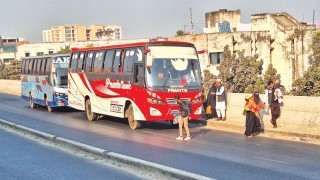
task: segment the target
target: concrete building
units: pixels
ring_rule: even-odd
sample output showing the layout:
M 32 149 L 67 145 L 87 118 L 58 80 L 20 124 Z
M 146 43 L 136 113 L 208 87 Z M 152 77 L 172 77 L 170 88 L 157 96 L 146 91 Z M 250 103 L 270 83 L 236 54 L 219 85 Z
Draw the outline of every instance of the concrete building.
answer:
M 16 58 L 17 47 L 24 44 L 28 44 L 29 42 L 26 40 L 22 38 L 16 38 L 0 36 L 0 61 L 4 62 L 6 64 L 10 63 L 11 60 L 15 60 Z
M 218 11 L 210 12 L 205 14 L 205 18 L 206 26 L 207 29 L 211 29 L 211 32 L 234 32 L 237 25 L 241 20 L 241 14 L 240 10 L 230 11 L 229 11 L 226 9 L 221 9 Z
M 108 30 L 112 30 L 112 33 L 109 33 L 107 39 L 121 39 L 122 37 L 121 27 L 119 26 L 113 25 L 109 26 L 99 25 L 91 25 L 87 27 L 83 25 L 64 25 L 60 26 L 54 26 L 52 27 L 48 30 L 43 30 L 43 42 L 67 42 L 86 41 L 99 40 L 103 39 L 104 36 L 99 35 L 99 32 L 102 32 L 107 29 Z
M 199 56 L 202 69 L 210 70 L 212 73 L 218 75 L 219 73 L 216 68 L 221 63 L 223 50 L 226 45 L 228 45 L 231 51 L 235 53 L 239 51 L 245 50 L 245 56 L 255 56 L 264 62 L 263 67 L 263 71 L 265 71 L 270 63 L 272 63 L 274 67 L 281 76 L 282 83 L 288 91 L 292 88 L 292 82 L 299 77 L 301 77 L 308 67 L 308 56 L 312 53 L 310 45 L 311 45 L 312 39 L 316 32 L 316 27 L 312 25 L 308 25 L 299 22 L 287 13 L 277 13 L 275 14 L 257 14 L 251 16 L 251 31 L 237 31 L 237 28 L 233 28 L 234 32 L 224 32 L 206 33 L 195 35 L 180 36 L 169 38 L 171 40 L 175 40 L 191 42 L 195 44 L 198 50 L 208 50 L 205 54 Z M 231 24 L 235 23 L 236 21 L 229 22 L 228 20 L 239 19 L 237 14 L 232 10 L 228 16 L 226 11 L 222 12 L 226 15 L 226 19 L 224 19 L 220 16 L 212 20 L 206 16 L 206 20 L 211 21 L 206 23 L 211 25 L 219 19 L 219 22 L 228 22 Z
M 107 25 L 109 26 L 104 26 L 103 30 L 97 31 L 95 35 L 98 40 L 111 40 L 122 39 L 122 30 L 120 26 L 114 25 Z

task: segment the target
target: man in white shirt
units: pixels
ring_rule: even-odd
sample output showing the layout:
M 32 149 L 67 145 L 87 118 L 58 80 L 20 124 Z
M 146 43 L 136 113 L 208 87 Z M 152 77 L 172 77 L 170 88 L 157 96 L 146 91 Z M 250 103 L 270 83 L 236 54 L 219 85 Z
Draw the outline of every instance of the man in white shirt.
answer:
M 221 80 L 219 79 L 217 79 L 216 84 L 217 89 L 216 94 L 216 106 L 217 116 L 217 120 L 220 120 L 225 121 L 226 119 L 226 104 L 225 99 L 226 101 L 225 92 L 224 86 L 221 85 Z

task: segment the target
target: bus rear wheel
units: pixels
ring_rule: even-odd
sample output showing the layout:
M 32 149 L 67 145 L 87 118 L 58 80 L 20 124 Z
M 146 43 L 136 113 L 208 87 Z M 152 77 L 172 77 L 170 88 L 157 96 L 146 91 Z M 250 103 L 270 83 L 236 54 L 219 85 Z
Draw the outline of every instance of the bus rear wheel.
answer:
M 90 99 L 87 99 L 85 102 L 86 114 L 89 121 L 93 121 L 97 120 L 97 114 L 92 112 L 91 106 L 91 102 Z
M 52 112 L 53 110 L 53 108 L 49 106 L 49 103 L 47 98 L 45 98 L 45 102 L 46 106 L 48 112 Z
M 30 107 L 32 109 L 37 107 L 37 106 L 34 102 L 33 98 L 30 93 L 29 97 Z
M 128 119 L 128 123 L 131 129 L 139 129 L 141 126 L 141 122 L 138 121 L 134 119 L 133 107 L 131 104 L 126 111 L 126 112 Z

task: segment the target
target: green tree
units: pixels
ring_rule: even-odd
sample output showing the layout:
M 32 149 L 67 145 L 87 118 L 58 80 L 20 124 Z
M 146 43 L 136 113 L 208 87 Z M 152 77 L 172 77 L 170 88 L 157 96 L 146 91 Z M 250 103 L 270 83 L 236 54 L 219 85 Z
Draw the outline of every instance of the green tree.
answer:
M 71 52 L 71 50 L 70 45 L 65 45 L 65 48 L 61 48 L 60 46 L 60 51 L 57 52 L 60 54 L 72 53 Z
M 10 64 L 6 65 L 6 67 L 7 79 L 14 80 L 19 80 L 21 75 L 21 61 L 17 60 L 10 61 Z
M 0 59 L 0 79 L 6 79 L 6 70 L 5 65 Z
M 95 46 L 94 45 L 93 43 L 92 43 L 90 43 L 85 46 L 90 48 Z
M 179 30 L 176 32 L 177 36 L 181 36 L 184 35 L 184 31 L 183 30 Z
M 252 92 L 254 87 L 258 88 L 262 93 L 264 89 L 263 81 L 261 77 L 263 61 L 262 60 L 258 61 L 256 57 L 252 57 L 244 56 L 244 51 L 241 51 L 236 54 L 231 52 L 228 46 L 224 46 L 224 51 L 222 55 L 222 61 L 220 66 L 216 68 L 220 71 L 219 78 L 221 78 L 226 89 L 229 92 L 237 93 Z
M 313 52 L 309 57 L 309 62 L 310 66 L 303 76 L 297 79 L 293 84 L 292 94 L 294 95 L 301 96 L 320 96 L 320 32 L 318 32 L 313 38 L 311 47 Z

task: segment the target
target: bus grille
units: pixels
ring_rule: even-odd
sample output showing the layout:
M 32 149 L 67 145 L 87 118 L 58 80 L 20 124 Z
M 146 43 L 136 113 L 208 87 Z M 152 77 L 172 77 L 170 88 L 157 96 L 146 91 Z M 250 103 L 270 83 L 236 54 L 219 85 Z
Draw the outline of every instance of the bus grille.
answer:
M 174 98 L 166 98 L 167 103 L 170 105 L 172 105 L 177 104 Z M 181 98 L 182 101 L 189 101 L 190 103 L 190 98 Z

